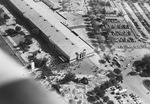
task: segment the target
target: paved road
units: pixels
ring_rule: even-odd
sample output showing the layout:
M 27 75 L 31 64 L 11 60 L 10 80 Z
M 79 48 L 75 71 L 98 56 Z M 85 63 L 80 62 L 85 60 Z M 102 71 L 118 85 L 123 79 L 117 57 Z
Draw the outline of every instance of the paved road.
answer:
M 142 102 L 142 104 L 149 104 L 150 100 L 149 97 L 150 99 L 150 94 L 147 94 L 148 90 L 143 86 L 142 81 L 145 79 L 150 79 L 150 78 L 146 78 L 138 76 L 126 76 L 128 72 L 132 71 L 131 70 L 131 66 L 130 65 L 128 69 L 127 67 L 127 69 L 123 71 L 124 80 L 122 86 L 123 84 L 124 89 L 125 88 L 127 87 L 128 91 L 129 92 L 133 93 L 140 97 L 140 99 Z M 131 64 L 130 60 L 129 62 L 130 58 L 126 63 L 126 64 L 129 63 Z

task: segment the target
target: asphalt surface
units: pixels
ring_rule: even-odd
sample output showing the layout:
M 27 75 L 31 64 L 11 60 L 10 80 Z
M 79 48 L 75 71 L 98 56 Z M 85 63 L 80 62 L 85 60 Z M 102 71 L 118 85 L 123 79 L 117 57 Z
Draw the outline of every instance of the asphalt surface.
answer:
M 123 87 L 128 89 L 128 92 L 131 92 L 135 94 L 140 97 L 140 99 L 142 102 L 142 104 L 149 104 L 150 100 L 150 98 L 149 100 L 150 95 L 146 93 L 149 92 L 144 86 L 142 83 L 143 80 L 146 79 L 150 79 L 149 77 L 145 77 L 135 76 L 129 76 L 131 75 L 127 76 L 127 75 L 131 70 L 132 65 L 132 61 L 131 63 L 129 58 L 125 63 L 125 65 L 128 63 L 130 63 L 130 66 L 126 68 L 126 70 L 121 69 L 123 70 L 122 74 L 123 72 L 124 79 L 122 85 Z

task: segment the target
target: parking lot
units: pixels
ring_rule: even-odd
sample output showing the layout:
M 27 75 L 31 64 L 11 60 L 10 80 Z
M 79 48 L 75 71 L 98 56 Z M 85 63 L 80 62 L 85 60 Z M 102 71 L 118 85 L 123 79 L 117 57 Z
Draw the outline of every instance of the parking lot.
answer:
M 121 17 L 109 18 L 107 17 L 106 19 L 109 25 L 109 26 L 111 29 L 110 35 L 113 37 L 115 37 L 116 40 L 114 41 L 116 41 L 115 46 L 117 46 L 119 48 L 144 48 L 144 45 L 142 41 L 138 41 L 140 40 L 136 37 L 135 37 L 136 35 L 133 30 L 130 24 L 128 23 L 127 22 L 124 18 L 125 17 Z
M 121 88 L 123 87 L 119 85 L 117 86 L 110 87 L 107 91 L 108 96 L 109 95 L 111 99 L 114 99 L 112 100 L 116 103 L 114 104 L 142 104 L 142 102 L 139 97 L 140 96 L 138 96 L 135 94 L 127 91 L 129 90 L 125 88 Z

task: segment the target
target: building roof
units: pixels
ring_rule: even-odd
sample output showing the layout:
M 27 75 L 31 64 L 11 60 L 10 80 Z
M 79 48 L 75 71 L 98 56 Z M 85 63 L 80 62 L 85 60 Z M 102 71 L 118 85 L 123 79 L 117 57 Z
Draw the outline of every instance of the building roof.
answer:
M 42 2 L 43 2 L 49 7 L 53 9 L 59 9 L 60 7 L 60 6 L 51 0 L 42 0 Z
M 86 54 L 94 52 L 92 51 L 94 50 L 77 36 L 74 34 L 66 27 L 62 24 L 61 24 L 59 20 L 58 20 L 51 14 L 35 2 L 32 0 L 10 0 L 23 14 L 23 15 L 35 24 L 49 39 L 49 40 L 55 44 L 71 59 L 72 59 L 76 58 L 75 53 L 78 52 L 82 52 L 84 48 L 87 52 L 88 53 Z

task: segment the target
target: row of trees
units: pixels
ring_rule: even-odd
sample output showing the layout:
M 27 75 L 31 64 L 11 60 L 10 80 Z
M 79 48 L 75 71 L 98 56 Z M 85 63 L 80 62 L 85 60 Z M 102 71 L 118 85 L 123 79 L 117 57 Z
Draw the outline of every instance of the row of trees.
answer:
M 51 69 L 52 68 L 47 65 L 48 59 L 46 58 L 38 58 L 35 56 L 39 53 L 40 53 L 42 52 L 38 50 L 38 51 L 33 52 L 32 55 L 28 56 L 28 60 L 31 62 L 34 62 L 35 68 L 39 68 L 38 69 L 37 71 L 41 71 L 41 73 L 40 77 L 36 78 L 39 79 L 46 79 L 44 78 L 51 76 L 49 75 L 54 75 Z M 28 69 L 32 68 L 30 66 L 29 65 Z
M 35 67 L 40 69 L 37 70 L 42 72 L 40 78 L 42 79 L 46 79 L 44 78 L 51 76 L 49 75 L 54 75 L 50 67 L 46 65 L 48 64 L 47 63 L 48 59 L 46 58 L 41 59 L 37 59 L 35 56 L 32 60 L 35 64 Z
M 84 77 L 80 79 L 75 77 L 77 76 L 73 73 L 70 72 L 66 74 L 63 79 L 59 80 L 59 82 L 57 83 L 63 84 L 70 83 L 68 82 L 72 81 L 76 83 L 79 83 L 88 84 L 88 79 Z
M 121 74 L 121 70 L 117 68 L 115 69 L 113 70 L 115 71 L 108 71 L 110 72 L 106 75 L 108 78 L 116 80 L 117 84 L 119 82 L 123 82 L 123 75 Z
M 96 5 L 97 4 L 101 6 L 111 6 L 110 2 L 109 1 L 97 0 L 90 0 L 89 3 L 90 6 Z
M 86 95 L 87 95 L 87 100 L 92 103 L 95 104 L 94 102 L 98 102 L 96 101 L 100 102 L 97 104 L 103 104 L 102 101 L 108 104 L 114 104 L 114 102 L 108 99 L 110 98 L 107 96 L 105 96 L 105 90 L 110 87 L 116 85 L 117 85 L 117 81 L 115 79 L 111 79 L 105 82 L 99 86 L 96 86 L 92 91 L 88 91 Z
M 105 20 L 105 11 L 104 7 L 103 10 L 100 6 L 99 8 L 99 5 L 95 4 L 96 5 L 92 7 L 88 13 L 88 17 L 90 18 L 91 24 L 92 29 L 87 29 L 91 31 L 88 32 L 92 32 L 90 33 L 94 36 L 93 37 L 97 38 L 98 41 L 97 41 L 101 50 L 105 50 L 105 46 L 104 44 L 110 48 L 115 44 L 115 38 L 114 38 L 109 35 L 111 31 L 110 26 L 109 28 L 107 20 Z M 89 21 L 88 19 L 87 21 Z
M 7 35 L 11 36 L 16 34 L 20 32 L 21 31 L 21 27 L 20 26 L 16 26 L 15 29 L 10 29 L 12 28 L 5 30 L 5 33 L 7 33 Z
M 110 28 L 108 25 L 108 21 L 105 19 L 105 15 L 106 11 L 105 8 L 104 8 L 99 5 L 99 1 L 98 1 L 97 0 L 93 2 L 96 2 L 92 7 L 88 13 L 89 17 L 91 21 L 91 25 L 93 29 L 93 33 L 96 37 L 101 48 L 103 48 L 104 44 L 103 46 L 104 42 L 110 49 L 115 43 L 115 41 L 116 39 L 110 36 L 111 29 Z M 104 2 L 102 1 L 100 1 L 100 2 Z
M 98 101 L 98 104 L 103 104 L 101 100 L 102 98 L 103 102 L 104 102 L 108 104 L 114 104 L 114 102 L 108 99 L 110 98 L 107 96 L 105 96 L 105 92 L 107 88 L 108 89 L 109 87 L 117 85 L 117 83 L 123 80 L 122 73 L 121 75 L 121 70 L 117 68 L 112 71 L 108 71 L 110 72 L 106 75 L 110 78 L 109 80 L 104 82 L 104 83 L 99 86 L 96 86 L 92 91 L 88 91 L 86 95 L 87 95 L 87 100 L 92 103 L 95 104 L 95 102 L 97 103 Z

